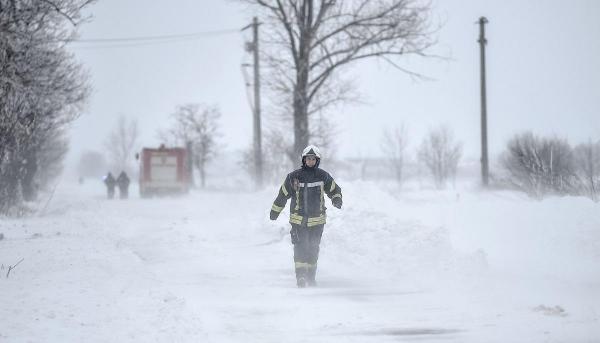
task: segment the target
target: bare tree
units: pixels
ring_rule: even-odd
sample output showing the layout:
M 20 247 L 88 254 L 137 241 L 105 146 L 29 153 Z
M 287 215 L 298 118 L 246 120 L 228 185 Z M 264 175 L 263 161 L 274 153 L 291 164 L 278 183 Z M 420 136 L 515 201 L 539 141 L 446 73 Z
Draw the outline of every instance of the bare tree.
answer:
M 417 77 L 421 76 L 404 68 L 391 58 L 407 55 L 425 55 L 426 50 L 433 45 L 427 17 L 429 5 L 416 0 L 363 0 L 359 1 L 343 0 L 239 0 L 255 5 L 264 11 L 261 35 L 266 38 L 262 44 L 265 49 L 261 52 L 271 73 L 265 82 L 277 95 L 277 99 L 286 100 L 293 116 L 294 140 L 294 154 L 298 155 L 310 140 L 309 115 L 351 99 L 349 93 L 353 88 L 349 82 L 341 77 L 340 71 L 345 67 L 362 60 L 375 57 L 382 58 L 398 69 Z
M 201 187 L 205 188 L 206 178 L 206 167 L 216 155 L 218 151 L 218 139 L 220 136 L 218 119 L 219 120 L 221 116 L 220 110 L 215 106 L 209 106 L 193 103 L 178 106 L 172 116 L 174 120 L 173 126 L 166 131 L 159 132 L 159 136 L 166 138 L 177 145 L 185 146 L 189 143 L 192 149 L 192 158 L 193 164 L 200 173 Z
M 320 148 L 321 152 L 326 154 L 328 162 L 332 161 L 335 154 L 337 145 L 335 139 L 339 131 L 331 120 L 326 116 L 324 112 L 320 111 L 319 113 L 313 116 L 311 122 L 314 129 L 311 134 L 310 144 L 314 144 Z M 298 154 L 294 158 L 299 159 Z
M 38 160 L 39 171 L 35 175 L 34 186 L 46 190 L 53 186 L 51 183 L 62 173 L 64 165 L 58 161 L 63 161 L 68 151 L 69 146 L 66 134 L 63 130 L 53 131 L 53 134 L 45 139 L 46 144 L 42 145 L 39 151 Z
M 403 174 L 406 157 L 405 149 L 407 148 L 408 142 L 406 127 L 403 123 L 400 127 L 396 127 L 392 130 L 388 129 L 384 130 L 384 133 L 382 137 L 382 149 L 386 158 L 390 161 L 391 167 L 394 172 L 395 178 L 399 185 L 403 180 Z
M 585 192 L 589 195 L 592 200 L 598 201 L 598 194 L 600 191 L 600 141 L 593 143 L 591 140 L 590 142 L 579 145 L 575 147 L 573 152 L 575 160 L 576 168 L 578 174 Z
M 557 138 L 541 138 L 536 136 L 531 132 L 526 132 L 515 136 L 507 143 L 507 151 L 503 154 L 502 164 L 509 174 L 509 182 L 515 187 L 535 197 L 541 197 L 547 193 L 568 194 L 576 192 L 579 181 L 576 176 L 572 149 L 566 140 Z
M 114 128 L 110 133 L 105 142 L 105 146 L 107 150 L 109 158 L 109 165 L 115 172 L 124 171 L 131 176 L 134 169 L 132 166 L 134 159 L 135 152 L 138 148 L 138 127 L 137 120 L 133 119 L 128 121 L 125 115 L 120 115 Z
M 420 160 L 427 168 L 430 172 L 434 180 L 435 186 L 440 189 L 445 187 L 448 178 L 455 178 L 458 164 L 462 155 L 462 143 L 454 142 L 452 131 L 447 126 L 443 126 L 437 129 L 430 130 L 428 134 L 424 139 L 418 151 L 418 156 Z
M 24 1 L 0 0 L 0 213 L 24 200 L 34 200 L 40 182 L 48 182 L 49 170 L 59 170 L 64 154 L 66 141 L 59 139 L 66 124 L 78 117 L 89 93 L 87 76 L 65 47 L 66 42 L 74 36 L 77 25 L 83 21 L 81 10 L 93 1 L 82 0 Z M 52 150 L 52 143 L 55 147 L 62 146 L 57 150 Z M 40 172 L 46 174 L 42 178 Z
M 263 151 L 268 151 L 268 154 L 263 154 L 263 176 L 265 181 L 276 183 L 282 182 L 281 177 L 287 173 L 299 163 L 300 159 L 299 155 L 291 159 L 292 152 L 288 141 L 282 131 L 276 130 L 270 130 L 265 133 L 263 137 Z M 252 144 L 243 153 L 242 161 L 240 163 L 243 168 L 253 177 L 255 177 L 254 158 Z

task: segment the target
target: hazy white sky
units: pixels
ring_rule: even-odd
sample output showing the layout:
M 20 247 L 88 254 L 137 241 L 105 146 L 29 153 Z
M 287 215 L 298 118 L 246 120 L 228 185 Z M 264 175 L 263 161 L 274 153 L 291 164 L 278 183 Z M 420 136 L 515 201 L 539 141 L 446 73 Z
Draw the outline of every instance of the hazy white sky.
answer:
M 467 157 L 478 158 L 480 149 L 479 56 L 477 19 L 482 15 L 488 18 L 487 30 L 489 139 L 492 153 L 501 151 L 508 138 L 518 131 L 531 130 L 539 134 L 556 134 L 574 143 L 600 138 L 600 23 L 600 1 L 589 0 L 563 1 L 555 0 L 509 1 L 475 0 L 436 0 L 433 11 L 434 20 L 445 23 L 439 34 L 439 43 L 433 52 L 450 56 L 448 61 L 410 58 L 400 62 L 405 66 L 430 77 L 434 81 L 415 81 L 383 62 L 368 60 L 347 71 L 356 81 L 368 104 L 359 106 L 347 106 L 333 114 L 339 129 L 337 138 L 338 152 L 341 156 L 362 155 L 381 155 L 380 142 L 383 129 L 406 123 L 412 148 L 417 146 L 429 127 L 446 124 L 454 129 L 456 137 L 463 142 Z M 103 150 L 103 142 L 120 114 L 139 120 L 142 146 L 157 146 L 156 130 L 169 125 L 169 116 L 177 105 L 194 101 L 218 105 L 222 112 L 223 141 L 229 151 L 249 147 L 252 138 L 251 113 L 239 64 L 250 61 L 243 49 L 244 41 L 250 39 L 249 33 L 233 33 L 166 44 L 130 44 L 126 47 L 107 45 L 73 44 L 71 49 L 91 73 L 94 91 L 86 113 L 73 124 L 70 160 L 75 162 L 83 150 Z M 251 21 L 252 13 L 235 1 L 223 0 L 102 0 L 89 9 L 94 19 L 80 29 L 81 39 L 155 36 L 241 28 Z M 264 117 L 263 126 L 269 126 L 269 117 Z

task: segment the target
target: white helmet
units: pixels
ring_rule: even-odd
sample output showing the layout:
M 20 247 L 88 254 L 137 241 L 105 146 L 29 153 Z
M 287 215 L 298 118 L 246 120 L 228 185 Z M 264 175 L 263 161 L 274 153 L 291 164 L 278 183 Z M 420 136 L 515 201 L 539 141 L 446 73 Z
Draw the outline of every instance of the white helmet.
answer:
M 309 155 L 312 155 L 319 159 L 321 159 L 319 148 L 313 145 L 309 145 L 303 150 L 302 154 L 302 158 L 303 158 Z

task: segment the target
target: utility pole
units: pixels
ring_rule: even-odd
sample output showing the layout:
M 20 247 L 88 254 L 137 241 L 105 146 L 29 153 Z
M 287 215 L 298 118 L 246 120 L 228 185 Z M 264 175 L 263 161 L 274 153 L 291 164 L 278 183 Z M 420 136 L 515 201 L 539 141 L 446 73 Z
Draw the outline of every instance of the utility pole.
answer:
M 480 61 L 481 83 L 481 150 L 482 148 L 481 157 L 481 164 L 482 182 L 484 187 L 487 187 L 489 182 L 489 168 L 488 153 L 487 130 L 487 111 L 486 88 L 486 78 L 485 55 L 485 46 L 487 43 L 485 36 L 485 25 L 489 21 L 484 17 L 479 17 L 480 35 L 478 41 L 480 45 Z
M 256 186 L 261 187 L 263 183 L 263 171 L 262 148 L 262 142 L 260 126 L 260 75 L 259 68 L 260 68 L 258 52 L 258 18 L 254 17 L 252 21 L 252 35 L 254 38 L 254 44 L 252 45 L 254 54 L 254 160 L 256 164 Z
M 256 178 L 256 187 L 259 188 L 263 185 L 263 170 L 262 147 L 262 137 L 260 125 L 260 64 L 258 44 L 258 27 L 260 24 L 255 16 L 251 24 L 244 26 L 241 30 L 242 32 L 252 27 L 252 42 L 246 42 L 246 51 L 253 54 L 254 62 L 254 105 L 251 101 L 252 112 L 254 119 L 253 123 L 254 139 L 254 174 Z M 244 63 L 242 65 L 242 72 L 246 81 L 246 86 L 249 86 L 248 79 L 244 68 L 251 65 Z
M 253 54 L 254 85 L 253 117 L 253 147 L 256 183 L 257 188 L 261 187 L 263 183 L 263 163 L 262 154 L 261 131 L 261 115 L 260 92 L 260 80 L 259 47 L 259 35 L 258 28 L 260 24 L 258 21 L 257 17 L 253 17 L 253 22 L 242 29 L 243 31 L 251 27 L 253 32 L 253 41 L 246 43 L 246 51 Z M 242 64 L 242 68 L 246 66 L 246 64 Z

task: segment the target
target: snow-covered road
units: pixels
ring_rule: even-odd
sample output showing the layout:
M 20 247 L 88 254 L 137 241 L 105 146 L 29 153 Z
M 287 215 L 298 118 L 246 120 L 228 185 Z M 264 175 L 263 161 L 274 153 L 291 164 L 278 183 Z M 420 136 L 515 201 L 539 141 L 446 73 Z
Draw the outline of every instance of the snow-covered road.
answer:
M 480 193 L 474 190 L 440 192 L 408 190 L 398 195 L 377 183 L 343 182 L 345 202 L 342 212 L 331 207 L 319 259 L 318 288 L 296 289 L 286 213 L 276 222 L 270 222 L 267 215 L 277 187 L 260 192 L 237 193 L 225 191 L 197 192 L 181 198 L 154 199 L 104 200 L 101 184 L 67 185 L 59 187 L 44 214 L 24 219 L 0 219 L 0 264 L 0 342 L 391 342 L 416 340 L 470 342 L 600 342 L 600 206 L 584 198 L 552 198 L 540 203 L 509 192 Z M 23 258 L 22 262 L 6 276 L 9 267 Z

